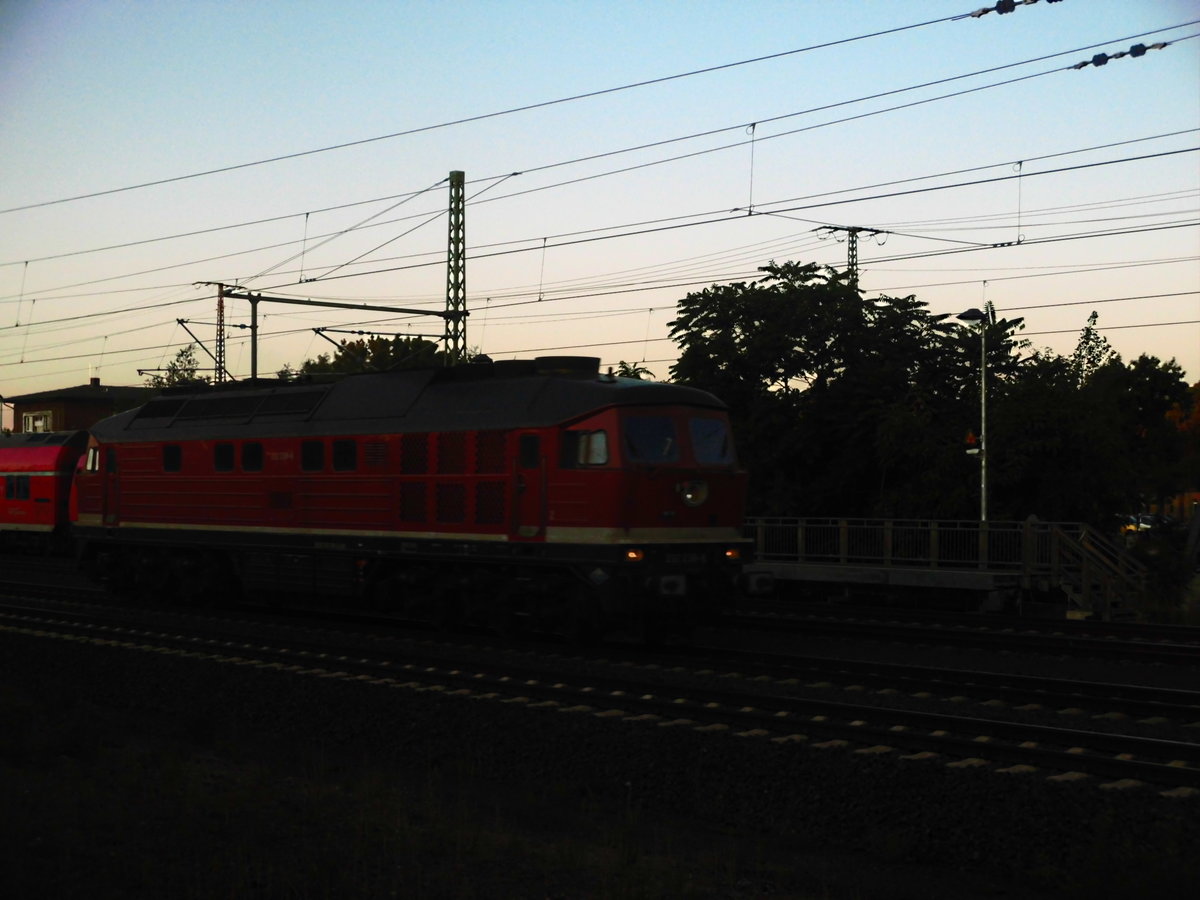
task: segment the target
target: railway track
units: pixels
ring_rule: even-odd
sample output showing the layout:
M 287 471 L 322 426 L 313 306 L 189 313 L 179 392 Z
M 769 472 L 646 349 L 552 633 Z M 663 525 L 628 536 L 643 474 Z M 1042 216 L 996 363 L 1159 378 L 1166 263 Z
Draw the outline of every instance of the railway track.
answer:
M 951 765 L 988 766 L 1005 771 L 1037 769 L 1054 778 L 1080 772 L 1113 782 L 1200 789 L 1200 729 L 1188 729 L 1200 704 L 1196 693 L 1070 682 L 1025 684 L 1012 675 L 781 657 L 723 651 L 685 651 L 656 660 L 637 654 L 609 657 L 556 653 L 552 649 L 435 642 L 356 628 L 332 632 L 322 623 L 94 607 L 71 610 L 30 601 L 0 609 L 0 631 L 27 639 L 83 642 L 117 651 L 174 655 L 216 664 L 265 669 L 305 677 L 337 678 L 362 684 L 460 696 L 530 708 L 647 723 L 664 728 L 687 728 L 867 753 L 896 753 L 915 758 L 947 758 Z M 990 700 L 1006 691 L 1005 705 L 1020 700 L 1042 708 L 1087 697 L 1110 712 L 1117 705 L 1148 720 L 1175 718 L 1186 738 L 1156 736 L 1116 719 L 1057 725 L 1028 720 L 1032 710 L 989 706 L 977 715 L 930 708 L 931 688 L 940 685 L 945 701 L 972 689 Z M 833 676 L 850 680 L 875 702 L 828 699 Z
M 812 635 L 819 634 L 926 644 L 934 643 L 974 648 L 1016 650 L 1056 655 L 1108 659 L 1159 661 L 1174 664 L 1200 665 L 1200 636 L 1195 629 L 1156 628 L 1122 635 L 1120 630 L 1075 630 L 1058 623 L 1049 627 L 1042 623 L 1035 625 L 991 624 L 984 620 L 946 623 L 939 621 L 908 621 L 899 616 L 891 620 L 815 614 L 738 611 L 725 616 L 724 623 L 731 628 L 769 631 L 776 634 Z

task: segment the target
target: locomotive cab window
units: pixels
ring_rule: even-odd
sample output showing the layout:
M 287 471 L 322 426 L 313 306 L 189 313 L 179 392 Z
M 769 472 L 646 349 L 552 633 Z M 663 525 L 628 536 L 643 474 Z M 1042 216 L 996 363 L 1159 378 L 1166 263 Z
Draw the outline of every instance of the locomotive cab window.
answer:
M 733 445 L 727 424 L 723 420 L 714 418 L 694 417 L 689 420 L 689 429 L 693 452 L 697 463 L 701 465 L 731 465 L 734 461 Z
M 92 473 L 99 472 L 100 468 L 99 457 L 100 459 L 100 451 L 98 447 L 93 446 L 88 448 L 86 462 L 86 471 Z
M 624 443 L 626 452 L 632 461 L 650 464 L 661 464 L 675 462 L 679 460 L 679 443 L 674 423 L 668 416 L 638 416 L 624 419 Z
M 182 448 L 178 445 L 165 445 L 162 447 L 163 469 L 166 472 L 179 472 L 182 468 Z M 108 453 L 110 461 L 109 466 L 109 471 L 115 470 L 115 459 L 112 449 Z
M 301 445 L 301 470 L 306 471 L 322 471 L 324 467 L 324 444 L 320 441 L 304 441 Z
M 230 443 L 219 443 L 214 446 L 214 454 L 213 458 L 214 470 L 218 472 L 226 472 L 233 471 L 234 467 L 235 456 L 234 445 Z
M 334 440 L 332 447 L 332 463 L 334 471 L 354 471 L 357 467 L 357 443 L 352 440 Z
M 563 433 L 561 465 L 564 468 L 575 468 L 606 465 L 609 461 L 607 433 L 601 429 L 597 431 L 567 431 Z

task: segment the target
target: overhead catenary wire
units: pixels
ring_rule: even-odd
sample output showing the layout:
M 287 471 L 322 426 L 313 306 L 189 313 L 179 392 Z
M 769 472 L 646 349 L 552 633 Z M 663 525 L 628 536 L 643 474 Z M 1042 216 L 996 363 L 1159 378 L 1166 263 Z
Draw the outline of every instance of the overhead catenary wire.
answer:
M 143 245 L 156 242 L 216 233 L 221 231 L 276 222 L 317 212 L 322 213 L 401 198 L 397 206 L 427 192 L 430 187 L 400 194 L 302 212 L 292 213 L 228 225 L 88 249 L 72 251 L 32 258 L 22 262 L 38 262 Z M 1082 47 L 890 90 L 818 106 L 795 112 L 759 119 L 754 126 L 788 119 L 978 76 L 1073 54 L 1114 42 L 1106 41 Z M 536 173 L 639 151 L 734 131 L 748 127 L 740 123 L 668 139 L 521 169 L 521 174 L 531 175 Z M 1011 84 L 1031 78 L 1062 72 L 1067 69 L 1052 69 L 1046 71 L 964 90 L 897 106 L 771 135 L 770 139 L 791 136 L 806 131 L 843 123 L 978 91 Z M 659 165 L 742 146 L 754 141 L 745 141 L 651 162 L 628 168 L 592 175 L 505 195 L 497 199 L 501 200 L 627 172 L 653 165 Z M 1091 149 L 1098 149 L 1193 132 L 1200 129 L 1190 129 L 1147 138 L 1110 142 Z M 477 180 L 490 182 L 511 176 L 498 174 Z M 987 166 L 958 170 L 962 172 L 976 171 L 1003 164 L 998 163 Z M 1055 157 L 1057 153 L 1027 159 L 1032 162 Z M 338 231 L 318 238 L 338 237 L 345 231 Z M 16 265 L 23 261 L 0 262 L 0 266 Z M 1186 26 L 1182 25 L 1158 30 L 1163 31 Z M 1178 40 L 1185 40 L 1198 35 L 1188 35 Z M 1126 40 L 1136 35 L 1114 40 Z M 363 222 L 377 217 L 378 213 Z
M 1007 161 L 976 166 L 871 184 L 773 201 L 761 205 L 757 213 L 773 212 L 763 208 L 808 200 L 818 200 L 824 197 L 835 197 L 839 195 L 910 183 L 914 183 L 997 168 L 1008 165 Z M 152 268 L 105 278 L 44 289 L 39 292 L 41 299 L 56 299 L 50 295 L 58 291 L 130 277 L 152 274 L 162 271 L 213 262 L 234 257 L 289 246 L 296 241 L 284 241 L 267 245 L 206 258 Z M 1200 127 L 1114 142 L 1066 151 L 1062 151 L 1029 158 L 1026 162 L 1032 162 L 1092 152 L 1135 143 L 1139 143 L 1200 132 Z M 89 251 L 78 251 L 60 256 L 44 257 L 32 260 L 36 262 L 112 249 L 122 249 L 151 242 L 158 239 L 114 245 Z M 791 211 L 835 205 L 842 203 L 858 202 L 903 195 L 901 194 L 878 194 L 864 197 L 848 198 L 841 201 L 824 204 L 817 204 L 807 207 L 794 207 Z M 670 222 L 694 217 L 715 215 L 717 210 L 670 217 L 650 221 Z M 530 239 L 516 239 L 514 240 L 468 248 L 473 252 L 495 246 L 504 246 L 521 243 Z M 928 190 L 938 190 L 956 186 L 972 186 L 988 182 L 982 181 L 970 181 L 956 185 L 932 187 Z M 211 233 L 212 229 L 199 232 L 191 232 L 181 235 L 172 235 L 161 240 L 169 240 L 179 237 L 195 236 L 199 234 Z M 618 225 L 599 229 L 591 229 L 565 234 L 589 234 L 597 231 L 623 227 Z M 342 234 L 344 230 L 328 234 L 313 236 L 316 241 Z M 380 227 L 405 221 L 401 218 L 379 223 L 374 227 Z M 11 301 L 12 297 L 0 297 L 0 304 Z M 405 194 L 406 199 L 416 194 Z M 910 193 L 921 193 L 920 189 Z M 1069 169 L 1049 171 L 1070 171 Z M 427 214 L 416 214 L 421 217 Z M 233 228 L 241 226 L 227 226 Z
M 930 253 L 928 254 L 924 254 L 908 256 L 901 256 L 869 261 L 872 265 L 880 262 L 885 263 L 900 260 L 912 260 L 922 258 L 925 256 L 937 256 L 941 254 Z M 42 316 L 34 329 L 35 334 L 41 333 L 42 327 L 46 317 Z M 1076 223 L 1045 223 L 1045 227 L 1061 227 L 1065 225 L 1070 225 Z M 932 240 L 936 240 L 935 236 L 927 235 L 911 235 L 914 237 L 918 237 L 922 239 Z M 339 268 L 345 269 L 351 266 L 351 264 L 356 262 L 359 260 L 355 259 L 342 264 Z M 1137 233 L 1141 232 L 1131 231 L 1129 232 L 1097 232 L 1097 235 L 1104 234 Z M 369 276 L 377 273 L 373 271 L 365 271 L 361 273 L 364 276 Z M 757 199 L 754 201 L 755 205 L 754 212 L 759 212 L 759 203 Z M 1163 213 L 1157 214 L 1161 217 L 1171 216 L 1174 213 Z M 1179 227 L 1188 227 L 1188 223 L 1175 223 Z M 1029 211 L 1023 211 L 1026 221 L 1028 221 Z M 193 298 L 178 302 L 196 302 Z M 551 292 L 549 286 L 546 286 L 546 293 L 548 296 Z M 303 283 L 304 275 L 310 273 L 301 273 L 301 283 Z M 1060 239 L 1074 239 L 1070 236 L 1066 236 Z M 112 314 L 119 314 L 123 311 L 118 310 Z M 619 237 L 622 235 L 613 234 L 612 237 Z M 109 314 L 104 311 L 99 314 Z M 908 229 L 911 233 L 914 229 Z M 612 293 L 619 293 L 619 291 L 615 291 Z M 856 202 L 852 200 L 846 202 Z M 1134 218 L 1144 218 L 1139 216 Z M 38 292 L 40 298 L 41 294 L 42 293 Z M 505 198 L 496 198 L 500 200 Z M 437 302 L 431 299 L 431 302 Z M 1180 151 L 1184 153 L 1188 151 Z M 279 267 L 276 267 L 276 272 Z M 1048 273 L 1051 274 L 1058 274 L 1056 273 Z M 304 245 L 302 241 L 301 246 Z M 394 242 L 395 238 L 392 239 Z
M 493 112 L 459 118 L 435 124 L 408 129 L 374 137 L 343 142 L 313 149 L 278 155 L 273 157 L 119 187 L 2 209 L 0 215 L 184 181 L 379 142 L 583 100 L 786 57 L 847 44 L 966 18 L 968 14 L 957 14 L 807 46 L 733 62 L 715 65 L 550 100 L 532 103 Z

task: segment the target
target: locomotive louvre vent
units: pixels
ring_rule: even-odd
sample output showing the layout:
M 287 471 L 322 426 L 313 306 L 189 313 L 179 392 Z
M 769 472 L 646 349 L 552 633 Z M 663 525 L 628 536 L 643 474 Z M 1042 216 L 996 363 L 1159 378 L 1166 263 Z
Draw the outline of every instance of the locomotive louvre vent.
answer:
M 241 395 L 202 397 L 192 398 L 178 415 L 179 421 L 187 420 L 231 418 L 246 418 L 253 414 L 261 401 L 261 397 Z
M 152 420 L 173 419 L 187 402 L 187 398 L 177 397 L 165 397 L 151 400 L 141 407 L 137 413 L 134 421 L 139 424 L 146 420 Z M 156 422 L 146 424 L 160 424 Z
M 386 467 L 388 460 L 388 446 L 385 442 L 379 441 L 367 441 L 364 445 L 364 457 L 367 467 L 372 468 L 382 468 Z
M 267 396 L 257 411 L 257 415 L 306 415 L 317 407 L 326 394 L 326 390 L 305 390 L 303 391 L 280 391 Z

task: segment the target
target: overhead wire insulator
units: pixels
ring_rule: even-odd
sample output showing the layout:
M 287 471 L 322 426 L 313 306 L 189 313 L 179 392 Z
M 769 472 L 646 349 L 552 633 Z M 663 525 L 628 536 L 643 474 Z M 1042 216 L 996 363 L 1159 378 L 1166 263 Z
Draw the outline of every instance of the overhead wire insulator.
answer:
M 991 12 L 995 12 L 1002 15 L 1014 12 L 1018 5 L 1032 5 L 1038 2 L 1038 0 L 998 0 L 995 6 L 981 8 L 969 14 L 969 17 L 975 18 L 979 18 Z M 1059 2 L 1059 0 L 1050 0 L 1050 2 Z
M 1159 42 L 1150 45 L 1138 44 L 1133 45 L 1126 51 L 1122 51 L 1112 54 L 1098 53 L 1089 60 L 1084 60 L 1069 67 L 1076 70 L 1084 68 L 1090 65 L 1098 67 L 1106 65 L 1110 61 L 1119 59 L 1127 56 L 1137 58 L 1145 55 L 1148 50 L 1158 50 L 1169 46 L 1171 42 Z

